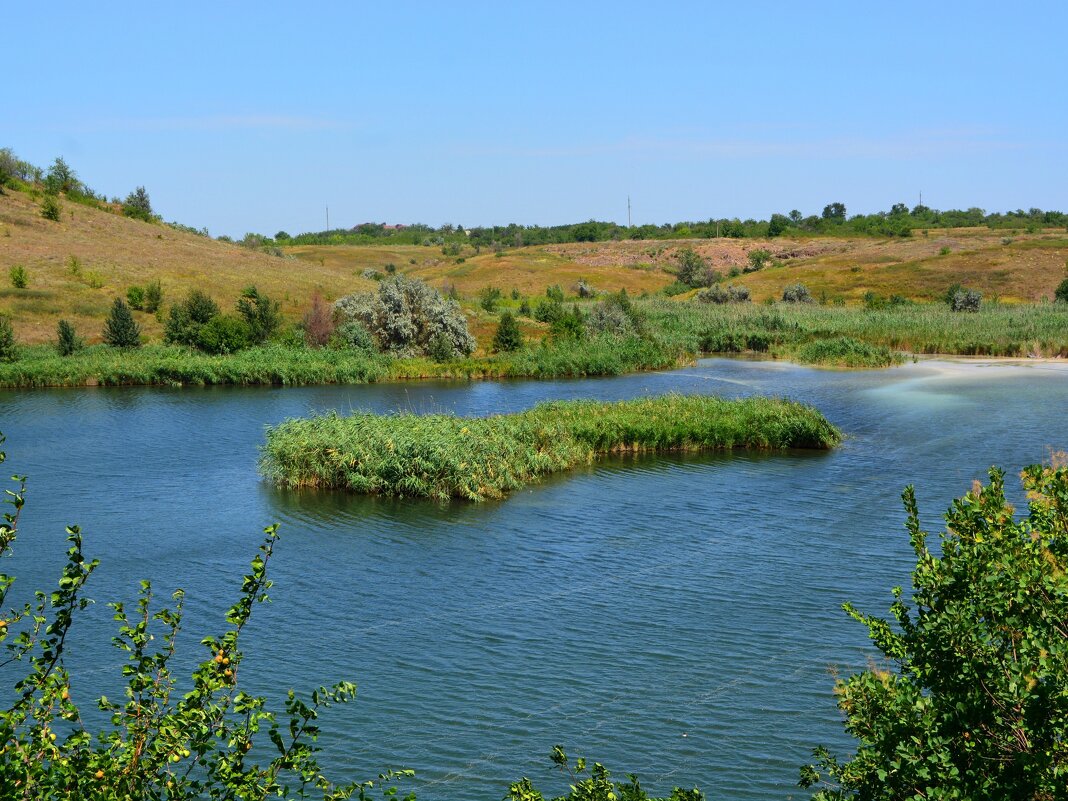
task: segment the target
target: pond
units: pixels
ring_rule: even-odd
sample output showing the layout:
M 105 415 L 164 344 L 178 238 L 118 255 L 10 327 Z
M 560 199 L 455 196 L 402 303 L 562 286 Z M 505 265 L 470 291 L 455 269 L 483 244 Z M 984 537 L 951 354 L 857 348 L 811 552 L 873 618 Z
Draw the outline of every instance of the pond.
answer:
M 53 585 L 61 563 L 65 524 L 81 524 L 89 553 L 103 560 L 88 593 L 96 599 L 71 647 L 74 698 L 88 708 L 101 692 L 115 693 L 120 654 L 107 643 L 115 628 L 104 602 L 133 599 L 139 578 L 151 578 L 161 599 L 180 586 L 188 592 L 184 663 L 203 657 L 199 637 L 222 629 L 222 619 L 266 525 L 277 520 L 283 534 L 272 565 L 273 603 L 257 610 L 247 636 L 242 682 L 271 696 L 347 678 L 359 684 L 359 700 L 326 716 L 321 741 L 333 775 L 369 779 L 387 767 L 414 767 L 419 799 L 500 799 L 511 781 L 527 774 L 549 792 L 564 789 L 546 756 L 555 743 L 622 773 L 637 772 L 652 792 L 697 784 L 713 799 L 798 799 L 797 770 L 818 743 L 848 751 L 831 691 L 834 673 L 860 669 L 872 655 L 862 628 L 840 612 L 844 600 L 881 615 L 912 566 L 899 493 L 915 482 L 925 524 L 937 531 L 944 508 L 995 463 L 1007 469 L 1013 500 L 1022 501 L 1015 472 L 1068 446 L 1068 369 L 1057 363 L 1001 364 L 927 360 L 884 371 L 821 371 L 779 362 L 716 359 L 671 372 L 588 380 L 402 384 L 314 388 L 92 389 L 0 393 L 0 430 L 7 436 L 8 472 L 29 474 L 29 491 L 15 557 L 5 565 L 23 591 Z M 445 411 L 475 415 L 522 410 L 541 400 L 563 398 L 621 399 L 665 392 L 780 395 L 814 404 L 849 435 L 834 453 L 642 456 L 610 459 L 528 488 L 499 503 L 449 505 L 277 490 L 259 480 L 255 464 L 266 425 L 325 409 Z

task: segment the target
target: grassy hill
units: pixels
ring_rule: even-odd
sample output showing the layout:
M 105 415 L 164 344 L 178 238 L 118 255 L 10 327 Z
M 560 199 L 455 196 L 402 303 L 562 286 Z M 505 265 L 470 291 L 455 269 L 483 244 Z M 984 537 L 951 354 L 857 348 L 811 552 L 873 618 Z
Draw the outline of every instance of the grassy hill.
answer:
M 27 192 L 9 191 L 0 198 L 0 312 L 9 316 L 21 343 L 52 341 L 59 318 L 69 319 L 90 341 L 97 341 L 108 306 L 130 286 L 160 280 L 166 305 L 195 288 L 206 290 L 226 310 L 243 288 L 251 283 L 281 302 L 284 316 L 297 321 L 317 291 L 328 300 L 375 286 L 366 271 L 386 272 L 387 265 L 472 301 L 486 285 L 539 297 L 554 283 L 573 296 L 580 280 L 603 292 L 626 288 L 632 296 L 658 293 L 674 281 L 678 252 L 692 247 L 722 274 L 745 268 L 751 251 L 763 248 L 772 254 L 770 267 L 725 279 L 750 288 L 754 302 L 779 298 L 787 285 L 803 282 L 815 298 L 860 306 L 867 292 L 922 301 L 939 299 L 951 284 L 960 283 L 1006 302 L 1033 302 L 1049 296 L 1066 274 L 1068 235 L 1061 228 L 1028 233 L 980 228 L 937 230 L 907 238 L 782 237 L 770 240 L 710 239 L 559 244 L 493 251 L 466 246 L 446 256 L 441 248 L 415 245 L 306 245 L 284 248 L 282 257 L 65 200 L 59 223 L 42 219 L 36 197 Z M 473 332 L 485 346 L 497 321 L 467 301 Z M 162 325 L 152 314 L 134 313 L 148 338 L 158 338 Z M 30 278 L 26 289 L 12 288 L 7 275 L 14 264 L 24 266 Z M 540 336 L 540 324 L 523 322 L 527 336 Z

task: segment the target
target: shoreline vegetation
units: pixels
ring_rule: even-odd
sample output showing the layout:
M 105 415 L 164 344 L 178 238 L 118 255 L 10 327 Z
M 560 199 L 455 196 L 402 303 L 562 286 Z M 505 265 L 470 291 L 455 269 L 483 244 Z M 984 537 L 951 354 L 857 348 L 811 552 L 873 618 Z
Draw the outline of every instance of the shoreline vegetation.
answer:
M 845 368 L 880 368 L 902 363 L 910 354 L 1003 357 L 1068 357 L 1068 304 L 1023 305 L 988 305 L 976 313 L 958 313 L 942 305 L 912 305 L 874 310 L 803 304 L 713 304 L 653 299 L 633 302 L 643 321 L 644 333 L 621 336 L 601 335 L 579 339 L 529 340 L 518 350 L 437 360 L 425 356 L 407 357 L 349 349 L 317 348 L 270 342 L 228 354 L 212 354 L 179 345 L 151 344 L 125 350 L 96 344 L 62 357 L 52 345 L 20 346 L 17 360 L 0 363 L 0 388 L 148 385 L 162 386 L 351 384 L 429 379 L 481 379 L 607 376 L 680 367 L 703 355 L 756 354 L 815 366 Z M 505 300 L 500 312 L 510 310 Z
M 502 497 L 547 475 L 592 462 L 597 456 L 616 453 L 749 449 L 782 451 L 792 449 L 828 450 L 839 444 L 843 434 L 813 407 L 778 398 L 725 399 L 713 396 L 666 396 L 618 402 L 559 401 L 540 404 L 522 413 L 479 418 L 433 415 L 355 413 L 345 417 L 334 413 L 287 421 L 268 429 L 260 463 L 261 473 L 278 486 L 289 488 L 345 489 L 360 494 L 480 501 Z

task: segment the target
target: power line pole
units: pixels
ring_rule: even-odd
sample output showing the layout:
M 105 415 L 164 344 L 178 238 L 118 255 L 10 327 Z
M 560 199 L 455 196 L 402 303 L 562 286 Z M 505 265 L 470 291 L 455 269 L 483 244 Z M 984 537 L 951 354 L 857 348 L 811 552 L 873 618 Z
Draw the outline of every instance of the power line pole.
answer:
M 628 213 L 628 228 L 632 227 L 631 212 L 631 199 L 629 194 L 627 199 Z

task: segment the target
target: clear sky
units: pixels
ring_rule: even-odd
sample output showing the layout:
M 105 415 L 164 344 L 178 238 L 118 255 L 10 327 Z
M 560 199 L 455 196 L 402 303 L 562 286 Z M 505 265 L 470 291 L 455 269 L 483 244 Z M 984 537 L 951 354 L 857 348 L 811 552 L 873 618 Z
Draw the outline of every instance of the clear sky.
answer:
M 10 3 L 3 11 L 5 82 L 0 109 L 0 145 L 43 167 L 62 154 L 89 186 L 115 196 L 144 184 L 163 218 L 232 235 L 321 230 L 328 204 L 333 228 L 367 221 L 481 224 L 557 224 L 594 218 L 626 222 L 629 193 L 635 224 L 818 210 L 839 200 L 853 213 L 885 209 L 895 202 L 947 207 L 1067 209 L 1068 7 L 1062 2 L 817 2 L 353 2 Z

